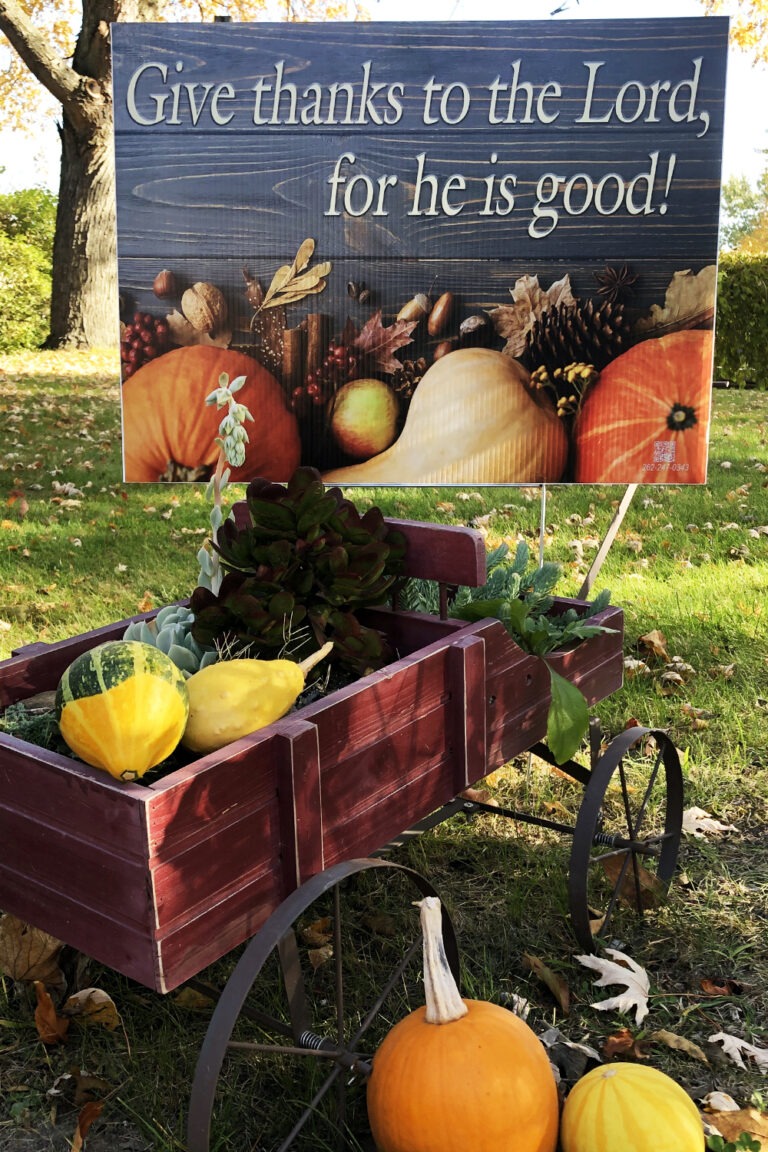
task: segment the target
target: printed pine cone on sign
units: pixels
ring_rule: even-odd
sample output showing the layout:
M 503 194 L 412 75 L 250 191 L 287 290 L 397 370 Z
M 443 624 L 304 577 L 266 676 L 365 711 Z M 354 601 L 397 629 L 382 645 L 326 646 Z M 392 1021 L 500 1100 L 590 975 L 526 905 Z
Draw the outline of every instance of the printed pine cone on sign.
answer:
M 576 362 L 589 363 L 599 370 L 629 347 L 631 327 L 624 314 L 624 304 L 607 301 L 597 304 L 590 300 L 583 303 L 546 309 L 534 323 L 528 335 L 526 358 L 531 370 L 544 366 L 551 377 L 557 369 Z

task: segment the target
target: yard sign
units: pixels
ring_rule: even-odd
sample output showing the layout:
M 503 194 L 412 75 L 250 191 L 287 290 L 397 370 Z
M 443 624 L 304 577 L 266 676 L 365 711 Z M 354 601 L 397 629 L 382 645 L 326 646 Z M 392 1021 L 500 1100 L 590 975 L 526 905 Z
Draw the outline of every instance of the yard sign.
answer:
M 222 374 L 247 377 L 239 396 L 252 413 L 245 463 L 233 477 L 285 480 L 301 461 L 341 485 L 705 482 L 709 422 L 727 33 L 727 19 L 699 18 L 594 22 L 235 24 L 114 24 L 113 41 L 125 480 L 204 479 L 215 463 L 220 412 L 204 403 Z

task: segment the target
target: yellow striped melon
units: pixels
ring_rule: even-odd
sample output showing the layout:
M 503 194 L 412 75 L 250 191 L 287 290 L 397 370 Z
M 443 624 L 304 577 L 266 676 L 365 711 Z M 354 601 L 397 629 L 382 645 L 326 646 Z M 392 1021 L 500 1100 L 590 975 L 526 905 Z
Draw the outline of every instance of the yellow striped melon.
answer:
M 697 1107 L 681 1086 L 660 1070 L 647 1066 L 629 1063 L 618 1063 L 595 1068 L 578 1081 L 566 1099 L 561 1119 L 560 1139 L 562 1152 L 703 1152 L 705 1145 L 703 1125 Z

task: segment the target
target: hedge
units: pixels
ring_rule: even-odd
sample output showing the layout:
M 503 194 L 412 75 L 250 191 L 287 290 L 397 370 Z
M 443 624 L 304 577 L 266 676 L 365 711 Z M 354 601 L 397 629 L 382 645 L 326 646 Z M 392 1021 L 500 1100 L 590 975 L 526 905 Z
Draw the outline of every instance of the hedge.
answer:
M 11 240 L 0 231 L 0 313 L 2 320 L 0 327 L 0 353 L 38 347 L 45 341 L 49 330 L 49 317 L 51 290 L 50 264 L 47 255 L 39 248 L 20 239 Z
M 768 373 L 765 368 L 768 355 L 768 254 L 754 255 L 729 254 L 721 255 L 719 263 L 715 355 L 715 378 L 740 386 L 768 387 Z

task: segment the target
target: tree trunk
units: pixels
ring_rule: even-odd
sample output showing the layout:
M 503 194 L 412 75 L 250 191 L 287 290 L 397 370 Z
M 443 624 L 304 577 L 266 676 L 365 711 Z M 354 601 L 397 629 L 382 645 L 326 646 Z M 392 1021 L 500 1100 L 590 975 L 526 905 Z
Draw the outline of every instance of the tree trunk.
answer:
M 62 158 L 54 249 L 50 331 L 46 347 L 105 347 L 116 345 L 119 339 L 115 222 L 114 165 L 109 121 L 83 141 L 65 113 L 61 130 Z

